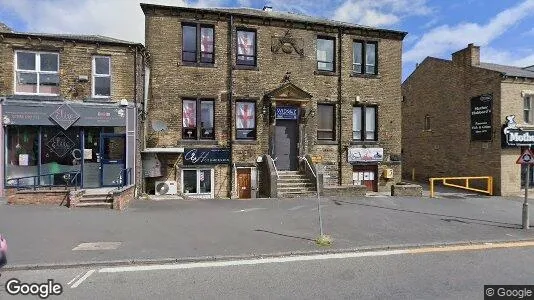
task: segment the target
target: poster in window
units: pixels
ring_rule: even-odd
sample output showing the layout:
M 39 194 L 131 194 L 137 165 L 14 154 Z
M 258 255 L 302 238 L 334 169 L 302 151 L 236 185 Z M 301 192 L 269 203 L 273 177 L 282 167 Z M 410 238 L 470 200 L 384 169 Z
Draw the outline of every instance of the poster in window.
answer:
M 29 164 L 29 155 L 27 154 L 19 154 L 19 166 L 28 166 Z
M 475 97 L 471 98 L 471 141 L 492 141 L 492 94 L 485 94 Z

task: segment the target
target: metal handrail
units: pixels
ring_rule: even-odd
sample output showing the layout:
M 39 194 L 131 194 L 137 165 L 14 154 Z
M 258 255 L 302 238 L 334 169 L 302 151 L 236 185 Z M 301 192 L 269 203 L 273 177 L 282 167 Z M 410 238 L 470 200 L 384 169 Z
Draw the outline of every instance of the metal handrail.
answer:
M 18 191 L 23 187 L 33 186 L 33 190 L 37 190 L 37 187 L 46 186 L 51 188 L 55 184 L 45 185 L 40 185 L 40 177 L 59 175 L 63 175 L 65 182 L 65 188 L 74 182 L 75 182 L 74 186 L 76 190 L 78 186 L 78 176 L 81 172 L 78 170 L 71 170 L 71 171 L 56 173 L 50 173 L 34 175 L 26 176 L 19 177 L 6 179 L 6 183 L 12 181 L 16 181 L 16 187 Z M 27 185 L 21 185 L 20 181 L 23 179 L 27 179 L 32 177 L 33 181 L 33 184 Z M 71 179 L 72 174 L 75 176 Z M 66 174 L 69 177 L 65 177 Z M 55 186 L 61 186 L 60 184 Z
M 305 160 L 307 165 L 312 173 L 312 174 L 316 179 L 317 177 L 307 158 L 304 156 L 299 156 L 298 158 L 301 160 Z
M 275 162 L 278 158 L 273 159 L 273 158 L 269 156 L 271 159 L 273 163 L 274 168 L 277 176 L 278 179 L 279 177 L 279 176 L 277 168 Z

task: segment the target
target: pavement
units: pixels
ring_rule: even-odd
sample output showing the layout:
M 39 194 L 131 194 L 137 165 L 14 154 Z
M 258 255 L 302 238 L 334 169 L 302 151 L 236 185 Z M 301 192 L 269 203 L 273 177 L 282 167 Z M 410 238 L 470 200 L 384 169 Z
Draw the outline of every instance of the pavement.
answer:
M 534 239 L 534 231 L 521 230 L 522 199 L 483 196 L 438 190 L 438 198 L 391 197 L 379 194 L 355 198 L 322 198 L 323 231 L 334 239 L 331 247 L 319 247 L 315 242 L 319 232 L 316 198 L 237 200 L 168 200 L 156 201 L 136 200 L 124 211 L 83 208 L 72 209 L 55 206 L 17 206 L 0 204 L 0 231 L 7 237 L 9 248 L 7 269 L 50 268 L 57 266 L 74 266 L 187 261 L 285 255 L 299 253 L 328 252 L 340 252 L 358 249 L 381 249 L 480 242 L 511 241 Z

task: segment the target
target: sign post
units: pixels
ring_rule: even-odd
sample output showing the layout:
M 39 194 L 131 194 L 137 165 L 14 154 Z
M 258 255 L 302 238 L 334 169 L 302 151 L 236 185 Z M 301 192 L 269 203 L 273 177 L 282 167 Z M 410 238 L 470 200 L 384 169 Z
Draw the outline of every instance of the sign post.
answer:
M 528 192 L 530 177 L 530 165 L 534 163 L 534 155 L 529 146 L 518 159 L 516 162 L 517 164 L 526 165 L 527 169 L 527 173 L 525 177 L 525 196 L 523 205 L 522 210 L 522 226 L 525 230 L 529 229 L 529 217 Z

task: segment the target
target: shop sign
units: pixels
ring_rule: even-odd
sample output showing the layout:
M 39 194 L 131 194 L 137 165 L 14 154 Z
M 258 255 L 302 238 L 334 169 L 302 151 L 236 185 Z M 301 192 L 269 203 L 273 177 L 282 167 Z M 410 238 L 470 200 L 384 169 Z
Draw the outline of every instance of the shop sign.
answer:
M 492 95 L 490 94 L 483 95 L 471 98 L 471 141 L 492 141 Z
M 383 148 L 358 148 L 354 147 L 348 149 L 348 163 L 363 162 L 381 162 L 383 159 Z
M 67 104 L 63 104 L 57 108 L 50 116 L 50 118 L 54 121 L 61 127 L 65 130 L 66 130 L 74 123 L 80 118 L 80 115 L 73 109 Z
M 230 150 L 227 148 L 186 148 L 184 151 L 184 165 L 194 165 L 217 164 L 228 164 L 230 161 Z
M 298 108 L 294 107 L 276 107 L 276 119 L 293 120 L 297 120 L 298 118 Z
M 59 132 L 59 133 L 48 141 L 46 145 L 52 151 L 59 157 L 63 157 L 73 148 L 74 144 L 74 142 L 66 136 L 63 132 Z
M 534 145 L 534 130 L 529 130 L 523 129 L 518 127 L 515 121 L 515 115 L 506 116 L 507 122 L 503 131 L 504 135 L 504 141 L 506 146 L 527 146 Z

